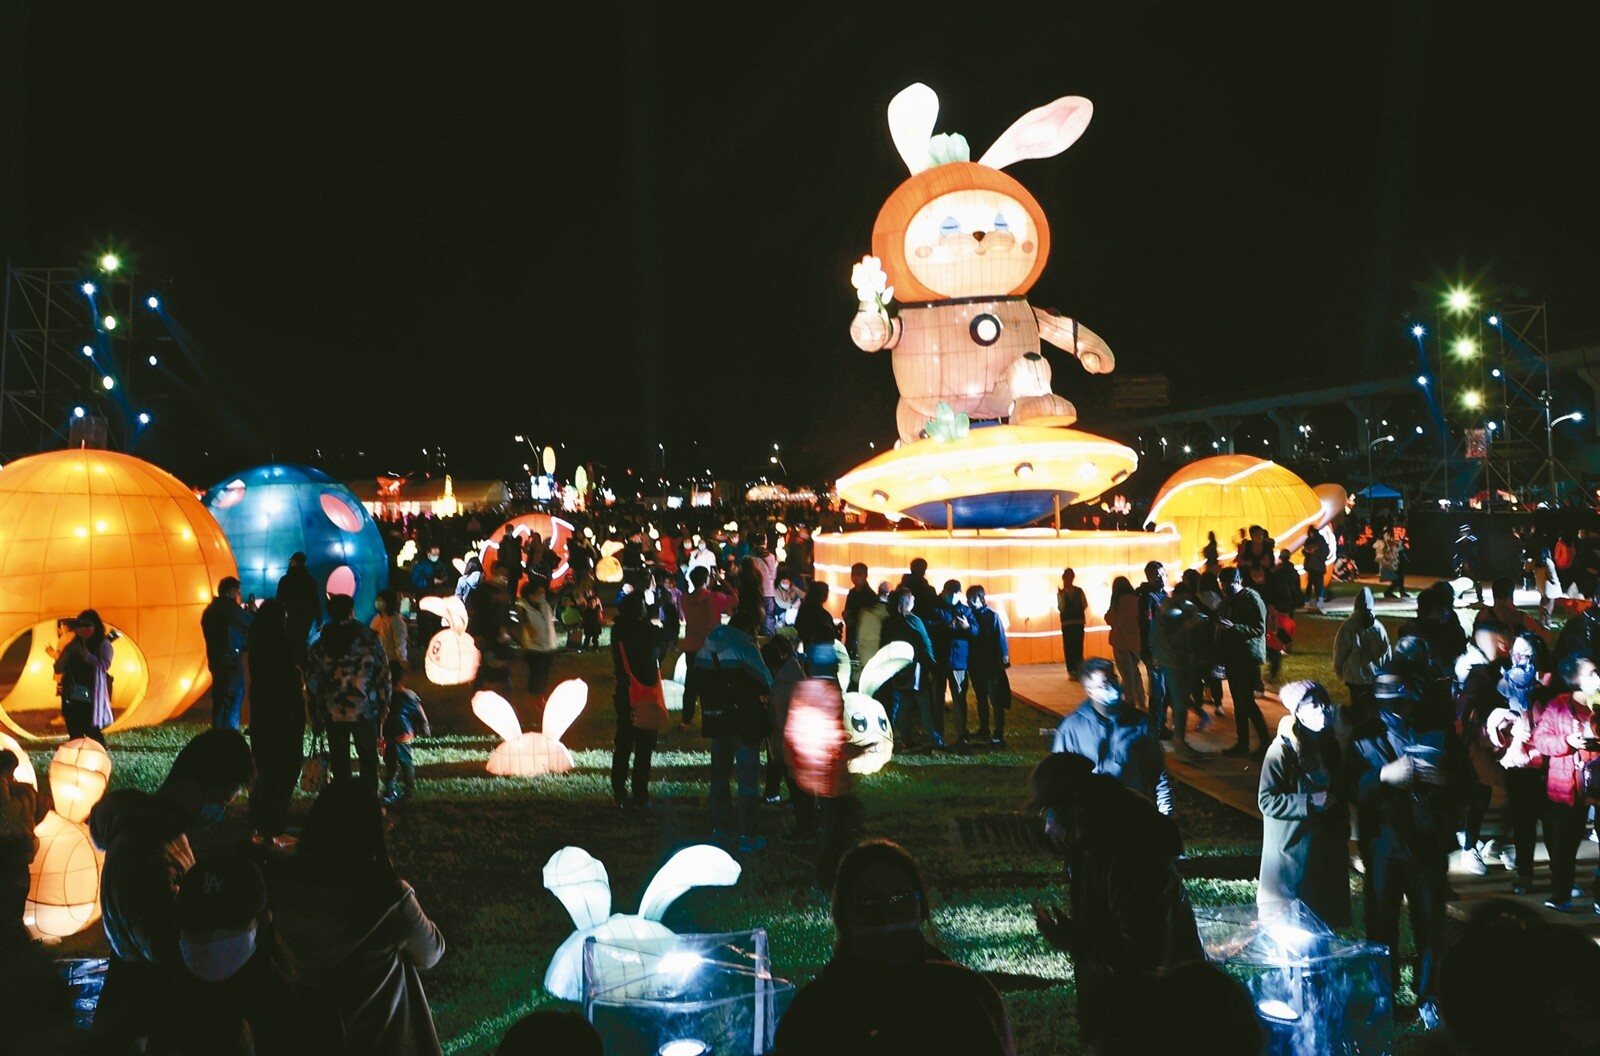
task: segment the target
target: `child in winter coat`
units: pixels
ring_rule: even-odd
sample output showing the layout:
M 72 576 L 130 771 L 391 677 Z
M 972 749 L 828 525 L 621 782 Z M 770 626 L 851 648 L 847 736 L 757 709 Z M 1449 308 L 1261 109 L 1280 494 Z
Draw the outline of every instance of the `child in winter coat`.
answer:
M 415 776 L 412 743 L 417 736 L 432 736 L 428 719 L 417 694 L 403 685 L 405 666 L 398 661 L 390 661 L 393 686 L 390 705 L 383 726 L 385 742 L 385 803 L 393 803 L 412 796 L 415 786 Z M 397 775 L 403 787 L 396 789 Z

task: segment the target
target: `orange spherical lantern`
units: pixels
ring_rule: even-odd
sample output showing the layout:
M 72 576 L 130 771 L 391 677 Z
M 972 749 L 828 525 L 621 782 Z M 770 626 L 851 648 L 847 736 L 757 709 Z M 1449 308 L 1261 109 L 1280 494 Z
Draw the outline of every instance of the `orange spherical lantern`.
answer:
M 55 812 L 72 822 L 85 822 L 92 808 L 102 797 L 107 787 L 112 766 L 109 754 L 99 742 L 89 738 L 79 738 L 67 742 L 58 748 L 49 767 L 49 784 Z
M 1171 476 L 1156 495 L 1148 519 L 1163 530 L 1175 530 L 1181 538 L 1183 561 L 1197 567 L 1202 561 L 1208 532 L 1215 533 L 1222 555 L 1228 556 L 1238 531 L 1256 524 L 1263 527 L 1279 549 L 1297 549 L 1304 541 L 1307 531 L 1319 522 L 1323 508 L 1319 497 L 1301 478 L 1281 465 L 1249 455 L 1234 454 L 1209 457 L 1192 463 Z
M 114 642 L 113 728 L 158 723 L 188 708 L 210 685 L 199 619 L 221 577 L 238 574 L 234 554 L 216 522 L 190 490 L 165 471 L 130 455 L 80 448 L 22 458 L 0 469 L 0 664 L 15 664 L 22 674 L 0 701 L 0 722 L 27 741 L 58 732 L 59 705 L 52 665 L 60 621 L 92 607 L 120 637 Z

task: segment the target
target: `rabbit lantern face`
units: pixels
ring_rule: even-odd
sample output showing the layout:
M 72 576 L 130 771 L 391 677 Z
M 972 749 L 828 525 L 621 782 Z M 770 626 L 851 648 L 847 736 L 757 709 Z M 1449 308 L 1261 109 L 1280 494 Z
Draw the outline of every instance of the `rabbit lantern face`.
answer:
M 913 662 L 913 650 L 909 643 L 896 641 L 883 646 L 863 667 L 858 684 L 859 691 L 844 694 L 844 732 L 857 751 L 849 760 L 847 766 L 851 773 L 861 775 L 876 773 L 892 759 L 894 743 L 893 731 L 884 707 L 875 698 L 876 691 Z
M 574 769 L 575 763 L 570 751 L 560 739 L 585 707 L 589 688 L 581 679 L 571 679 L 561 683 L 551 692 L 544 710 L 542 731 L 525 733 L 521 729 L 514 709 L 501 695 L 490 691 L 480 691 L 472 697 L 472 708 L 475 715 L 504 739 L 492 750 L 486 768 L 492 774 L 503 776 L 534 776 L 546 773 L 566 773 Z
M 659 922 L 662 915 L 681 894 L 696 886 L 732 886 L 740 877 L 741 867 L 727 852 L 713 845 L 693 845 L 674 854 L 649 882 L 637 914 L 612 914 L 609 879 L 603 864 L 580 848 L 569 846 L 557 851 L 544 865 L 543 885 L 562 902 L 578 929 L 555 951 L 545 977 L 545 987 L 551 994 L 568 1001 L 582 1000 L 582 954 L 585 941 L 591 936 L 602 942 L 632 939 L 671 937 L 673 933 Z
M 471 635 L 467 633 L 468 617 L 465 605 L 455 596 L 442 597 L 424 597 L 419 603 L 420 608 L 441 618 L 446 625 L 428 642 L 424 668 L 426 676 L 434 684 L 443 686 L 467 684 L 477 675 L 480 659 L 479 651 Z

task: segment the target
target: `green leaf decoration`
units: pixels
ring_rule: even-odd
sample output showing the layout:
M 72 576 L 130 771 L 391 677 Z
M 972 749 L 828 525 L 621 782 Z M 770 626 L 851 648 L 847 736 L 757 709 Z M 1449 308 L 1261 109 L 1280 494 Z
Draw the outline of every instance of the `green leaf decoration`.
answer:
M 941 444 L 956 441 L 967 436 L 970 428 L 970 420 L 968 414 L 955 412 L 949 403 L 942 401 L 936 406 L 935 417 L 924 424 L 924 431 L 929 438 Z
M 971 160 L 969 144 L 961 134 L 940 134 L 931 137 L 929 145 L 929 156 L 933 166 L 954 162 L 966 162 Z

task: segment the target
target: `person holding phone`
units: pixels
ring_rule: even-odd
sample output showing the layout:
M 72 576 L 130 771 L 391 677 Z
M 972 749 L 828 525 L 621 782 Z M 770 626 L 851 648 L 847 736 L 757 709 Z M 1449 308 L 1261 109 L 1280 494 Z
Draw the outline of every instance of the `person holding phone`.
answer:
M 114 656 L 112 641 L 98 612 L 87 608 L 71 624 L 72 637 L 56 658 L 53 669 L 60 677 L 59 690 L 62 702 L 62 714 L 69 740 L 87 736 L 105 745 L 102 729 L 112 721 L 110 704 L 111 690 L 110 674 Z

